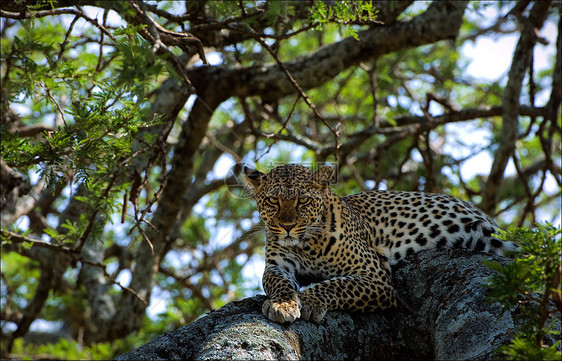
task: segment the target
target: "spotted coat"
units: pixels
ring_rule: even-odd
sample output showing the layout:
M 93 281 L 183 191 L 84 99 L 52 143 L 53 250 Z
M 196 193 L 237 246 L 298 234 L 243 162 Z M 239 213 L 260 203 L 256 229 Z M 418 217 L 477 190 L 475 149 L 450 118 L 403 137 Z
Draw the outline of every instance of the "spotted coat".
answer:
M 328 310 L 372 311 L 376 309 L 385 309 L 396 305 L 395 292 L 391 283 L 390 266 L 406 256 L 421 250 L 436 247 L 464 248 L 500 254 L 505 250 L 517 250 L 517 245 L 496 239 L 492 235 L 497 229 L 495 222 L 476 207 L 450 196 L 418 192 L 374 191 L 339 197 L 328 187 L 334 171 L 331 167 L 323 167 L 314 172 L 300 165 L 290 164 L 274 168 L 267 174 L 245 168 L 246 179 L 253 188 L 259 212 L 266 226 L 266 262 L 262 285 L 269 298 L 264 303 L 262 310 L 267 317 L 276 322 L 292 322 L 298 318 L 320 322 Z

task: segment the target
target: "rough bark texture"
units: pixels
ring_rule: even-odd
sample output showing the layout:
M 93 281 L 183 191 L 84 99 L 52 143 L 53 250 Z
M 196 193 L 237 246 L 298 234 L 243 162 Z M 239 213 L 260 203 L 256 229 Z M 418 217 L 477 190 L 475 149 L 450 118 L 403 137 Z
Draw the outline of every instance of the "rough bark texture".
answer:
M 501 345 L 509 341 L 520 323 L 517 308 L 500 316 L 500 305 L 489 305 L 484 301 L 488 290 L 481 285 L 494 272 L 482 263 L 485 255 L 474 255 L 464 251 L 432 250 L 419 253 L 398 265 L 394 270 L 393 281 L 401 297 L 412 308 L 412 313 L 403 305 L 389 311 L 367 314 L 340 312 L 329 312 L 319 325 L 298 320 L 290 326 L 275 324 L 261 315 L 261 306 L 266 297 L 262 295 L 231 303 L 201 318 L 192 324 L 165 334 L 129 353 L 119 356 L 116 360 L 163 359 L 212 360 L 217 359 L 270 360 L 298 359 L 351 360 L 431 359 L 454 360 L 491 360 L 494 351 Z M 560 330 L 560 318 L 555 327 Z

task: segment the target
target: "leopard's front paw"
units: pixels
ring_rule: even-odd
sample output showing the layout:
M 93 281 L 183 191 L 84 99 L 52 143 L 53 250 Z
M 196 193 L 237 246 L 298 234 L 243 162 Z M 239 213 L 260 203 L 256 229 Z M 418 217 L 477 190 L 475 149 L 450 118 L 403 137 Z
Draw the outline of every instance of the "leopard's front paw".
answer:
M 291 323 L 301 316 L 300 306 L 298 302 L 294 300 L 291 300 L 279 302 L 269 299 L 264 302 L 262 309 L 262 313 L 271 320 L 275 322 L 282 323 L 288 322 Z
M 318 323 L 322 320 L 325 315 L 327 311 L 327 308 L 323 306 L 318 302 L 311 297 L 307 297 L 301 293 L 301 311 L 300 309 L 301 314 L 301 318 L 307 321 L 312 321 Z

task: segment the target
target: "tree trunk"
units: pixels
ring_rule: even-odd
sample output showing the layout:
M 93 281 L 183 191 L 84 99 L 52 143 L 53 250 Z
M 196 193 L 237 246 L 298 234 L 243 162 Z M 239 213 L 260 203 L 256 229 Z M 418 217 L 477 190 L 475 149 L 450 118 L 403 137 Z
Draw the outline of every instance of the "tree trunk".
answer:
M 298 320 L 291 325 L 280 325 L 267 320 L 261 313 L 261 306 L 266 297 L 261 295 L 230 303 L 187 326 L 165 334 L 131 352 L 119 356 L 117 360 L 158 359 L 177 359 L 200 360 L 223 359 L 257 359 L 264 360 L 309 359 L 338 360 L 346 359 L 383 360 L 398 359 L 487 360 L 492 359 L 492 353 L 501 345 L 510 341 L 521 322 L 517 308 L 500 316 L 500 306 L 496 304 L 489 305 L 484 301 L 488 290 L 481 285 L 494 272 L 481 262 L 487 256 L 458 250 L 430 250 L 414 255 L 395 267 L 393 281 L 402 300 L 409 305 L 410 311 L 403 303 L 396 309 L 366 314 L 343 312 L 328 312 L 324 320 L 319 324 Z M 560 329 L 560 318 L 554 328 Z M 505 262 L 510 260 L 493 256 Z

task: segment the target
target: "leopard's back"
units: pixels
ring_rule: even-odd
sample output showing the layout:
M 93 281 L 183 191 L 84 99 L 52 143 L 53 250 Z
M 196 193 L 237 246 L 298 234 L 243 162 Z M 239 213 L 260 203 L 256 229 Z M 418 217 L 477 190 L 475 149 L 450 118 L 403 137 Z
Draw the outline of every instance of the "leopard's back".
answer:
M 342 198 L 363 217 L 368 221 L 373 228 L 375 246 L 384 252 L 390 263 L 394 264 L 406 256 L 421 250 L 431 248 L 465 248 L 488 253 L 503 254 L 507 251 L 516 251 L 519 247 L 514 243 L 501 241 L 492 235 L 499 229 L 494 220 L 473 205 L 448 195 L 419 192 L 391 191 L 372 191 L 347 196 Z

